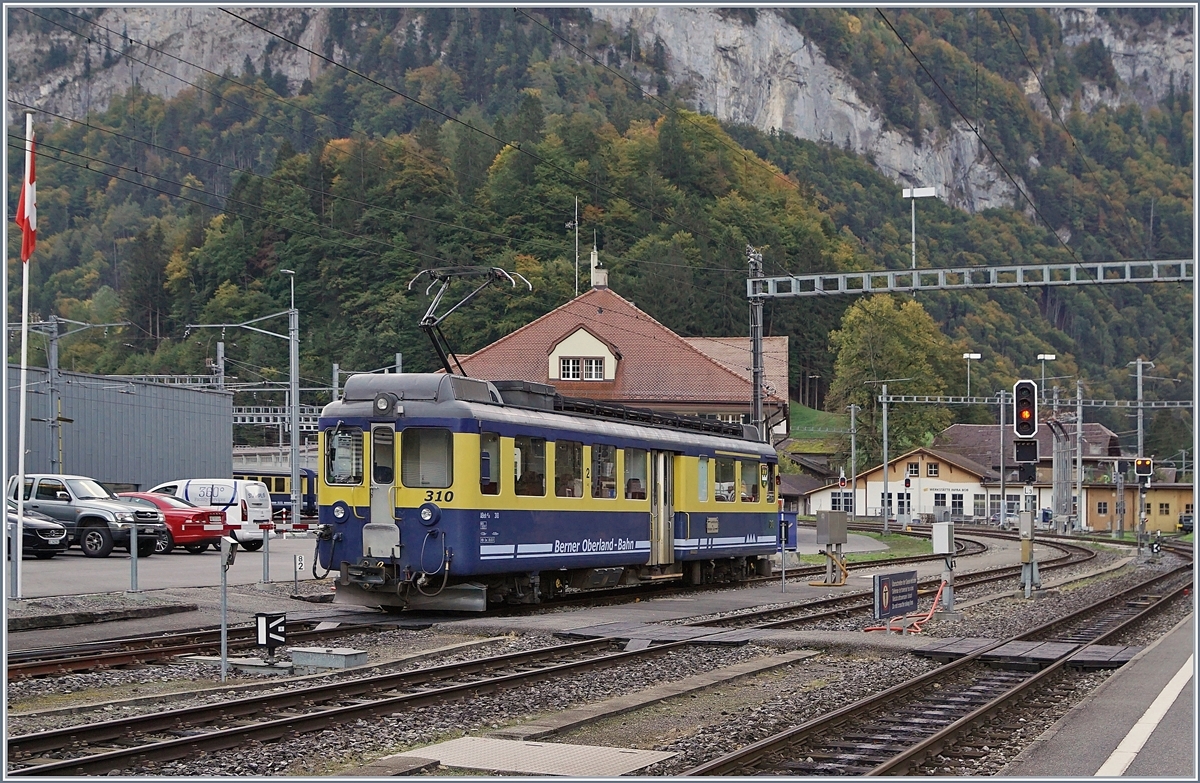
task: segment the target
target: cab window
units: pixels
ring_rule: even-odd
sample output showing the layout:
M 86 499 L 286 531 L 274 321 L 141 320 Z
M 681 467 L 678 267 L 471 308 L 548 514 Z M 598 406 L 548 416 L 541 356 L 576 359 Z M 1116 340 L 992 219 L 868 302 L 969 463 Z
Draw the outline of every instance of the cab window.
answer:
M 526 436 L 516 436 L 514 440 L 514 460 L 515 494 L 525 496 L 545 496 L 545 439 Z
M 698 493 L 697 500 L 705 503 L 708 499 L 709 486 L 708 488 L 709 476 L 709 457 L 701 456 L 698 461 Z
M 773 463 L 768 463 L 760 466 L 760 470 L 764 478 L 766 489 L 766 500 L 769 502 L 775 502 L 776 498 L 776 465 Z
M 360 428 L 350 427 L 339 427 L 327 432 L 326 439 L 325 479 L 328 485 L 361 485 L 363 480 L 363 433 Z
M 404 486 L 414 488 L 444 488 L 452 486 L 453 444 L 452 433 L 446 429 L 434 429 L 415 428 L 404 430 L 401 443 L 401 461 L 402 481 Z
M 36 500 L 58 500 L 57 492 L 66 492 L 66 488 L 59 480 L 43 479 L 38 484 L 36 494 Z

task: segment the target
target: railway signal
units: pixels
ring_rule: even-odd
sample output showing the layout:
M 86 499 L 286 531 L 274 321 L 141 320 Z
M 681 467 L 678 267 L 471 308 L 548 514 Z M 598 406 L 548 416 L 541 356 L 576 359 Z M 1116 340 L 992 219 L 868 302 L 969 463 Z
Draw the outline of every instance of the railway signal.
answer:
M 1014 433 L 1021 438 L 1033 438 L 1036 434 L 1038 429 L 1037 398 L 1037 384 L 1031 380 L 1022 380 L 1014 384 Z

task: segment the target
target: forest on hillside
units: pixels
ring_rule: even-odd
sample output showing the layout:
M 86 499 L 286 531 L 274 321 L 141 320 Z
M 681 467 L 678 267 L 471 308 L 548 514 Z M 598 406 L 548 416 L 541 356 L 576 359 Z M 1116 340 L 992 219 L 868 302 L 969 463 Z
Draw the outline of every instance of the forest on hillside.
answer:
M 235 323 L 287 309 L 290 268 L 302 319 L 302 386 L 327 386 L 332 361 L 352 370 L 379 367 L 401 351 L 408 371 L 436 370 L 436 358 L 417 325 L 430 300 L 407 284 L 422 269 L 463 265 L 500 266 L 529 278 L 534 290 L 489 291 L 446 322 L 453 348 L 469 353 L 569 300 L 575 293 L 575 203 L 578 198 L 582 286 L 593 236 L 614 290 L 682 336 L 747 335 L 746 245 L 762 249 L 767 274 L 908 267 L 909 213 L 894 184 L 866 161 L 836 146 L 719 122 L 688 110 L 689 87 L 669 84 L 662 44 L 592 21 L 585 10 L 431 9 L 333 9 L 325 53 L 340 52 L 348 68 L 330 67 L 295 91 L 269 66 L 246 61 L 222 75 L 197 71 L 192 86 L 168 100 L 134 87 L 88 118 L 37 114 L 39 245 L 30 269 L 34 313 L 130 327 L 82 333 L 62 345 L 62 366 L 86 372 L 204 373 L 220 331 L 188 329 L 189 324 Z M 1192 96 L 1182 88 L 1145 114 L 1133 103 L 1086 113 L 1077 108 L 1081 83 L 1112 78 L 1102 42 L 1068 49 L 1046 10 L 889 10 L 895 32 L 866 10 L 788 9 L 788 18 L 914 141 L 954 119 L 943 89 L 983 85 L 974 117 L 999 158 L 1028 184 L 1031 203 L 970 215 L 935 200 L 922 204 L 918 254 L 933 266 L 1192 257 Z M 1057 353 L 1053 375 L 1082 377 L 1089 397 L 1131 398 L 1135 392 L 1127 363 L 1143 355 L 1167 381 L 1147 384 L 1147 398 L 1191 398 L 1192 297 L 1185 286 L 1133 285 L 920 295 L 951 351 L 979 350 L 971 385 L 991 393 L 1037 371 L 1037 353 Z M 834 383 L 836 351 L 830 339 L 852 301 L 823 298 L 768 302 L 766 332 L 790 336 L 793 391 L 810 374 Z M 231 374 L 245 380 L 286 378 L 286 343 L 243 331 L 225 334 Z M 10 23 L 111 40 L 112 57 L 137 56 L 83 10 L 10 10 Z M 1150 422 L 1158 453 L 1190 445 L 1191 417 L 1165 412 Z M 1035 67 L 1056 113 L 1037 112 L 1016 82 Z M 21 177 L 23 126 L 10 126 L 10 205 Z M 963 393 L 962 361 L 936 365 L 944 393 Z M 931 81 L 896 36 L 933 67 Z M 1114 414 L 1108 426 L 1127 433 L 1131 423 Z M 952 416 L 981 421 L 982 409 L 952 412 Z M 12 290 L 9 318 L 19 318 L 19 291 Z M 42 54 L 60 59 L 76 56 L 69 46 Z M 10 271 L 20 247 L 9 244 Z

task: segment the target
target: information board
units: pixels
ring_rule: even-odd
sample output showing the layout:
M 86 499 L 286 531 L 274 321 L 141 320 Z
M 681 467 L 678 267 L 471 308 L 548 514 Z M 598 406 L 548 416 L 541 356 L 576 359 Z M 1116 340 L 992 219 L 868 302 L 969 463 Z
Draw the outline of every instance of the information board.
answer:
M 905 614 L 917 610 L 917 592 L 918 580 L 916 571 L 910 571 L 887 574 L 877 574 L 873 577 L 874 587 L 874 613 L 876 620 Z

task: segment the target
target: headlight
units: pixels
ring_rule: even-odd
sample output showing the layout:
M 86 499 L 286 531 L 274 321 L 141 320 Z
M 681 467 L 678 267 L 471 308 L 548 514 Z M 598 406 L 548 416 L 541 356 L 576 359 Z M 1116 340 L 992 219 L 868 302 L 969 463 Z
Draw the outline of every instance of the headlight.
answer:
M 165 516 L 162 512 L 158 512 L 157 515 L 157 521 L 160 522 L 165 522 Z
M 114 515 L 118 521 L 125 522 L 133 522 L 135 519 L 135 514 L 128 512 L 120 512 Z
M 422 507 L 420 510 L 420 515 L 422 520 L 427 522 L 433 519 L 433 512 L 431 508 L 427 507 Z
M 341 519 L 346 516 L 346 510 L 344 506 L 341 505 L 337 505 L 333 507 L 332 513 L 336 518 Z

